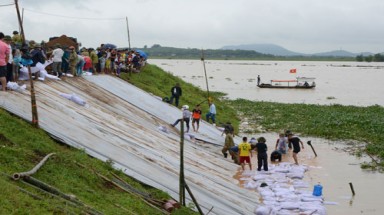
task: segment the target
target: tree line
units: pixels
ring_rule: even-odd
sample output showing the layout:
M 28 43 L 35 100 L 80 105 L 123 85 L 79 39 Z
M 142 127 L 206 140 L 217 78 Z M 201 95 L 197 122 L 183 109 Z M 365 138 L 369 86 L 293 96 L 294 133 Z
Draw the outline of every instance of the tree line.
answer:
M 364 56 L 362 54 L 355 57 L 320 56 L 277 56 L 269 54 L 265 54 L 261 53 L 251 50 L 236 50 L 214 49 L 205 49 L 204 52 L 204 58 L 207 59 L 230 60 L 291 60 L 314 61 L 353 61 L 364 62 L 362 61 L 371 62 L 384 62 L 384 54 L 379 54 Z M 158 44 L 154 44 L 152 47 L 144 46 L 141 50 L 147 53 L 150 58 L 173 59 L 199 59 L 203 57 L 202 54 L 203 54 L 201 49 L 193 48 L 186 48 L 164 47 Z
M 384 62 L 384 55 L 379 53 L 378 54 L 365 56 L 361 54 L 361 55 L 356 56 L 356 61 L 361 62 L 365 61 L 366 62 Z

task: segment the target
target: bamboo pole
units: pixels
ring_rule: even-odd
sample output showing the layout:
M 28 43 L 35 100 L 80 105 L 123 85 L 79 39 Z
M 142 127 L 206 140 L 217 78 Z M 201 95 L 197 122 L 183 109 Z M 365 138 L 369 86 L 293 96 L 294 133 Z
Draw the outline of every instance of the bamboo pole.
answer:
M 58 196 L 75 204 L 86 208 L 88 213 L 92 214 L 93 215 L 101 215 L 102 213 L 83 203 L 78 200 L 77 200 L 75 196 L 66 194 L 62 192 L 56 188 L 50 185 L 36 179 L 30 176 L 28 176 L 23 178 L 24 181 L 39 188 L 52 194 Z
M 38 115 L 36 102 L 34 85 L 31 72 L 30 65 L 28 65 L 28 71 L 30 82 L 30 87 L 31 101 L 32 121 L 32 125 L 37 128 L 39 127 L 38 119 Z M 24 45 L 25 41 L 25 35 L 22 20 L 20 14 L 18 3 L 18 0 L 15 0 L 15 5 L 18 18 L 19 26 L 21 30 L 22 42 Z
M 185 183 L 184 176 L 184 119 L 183 116 L 181 121 L 180 128 L 180 167 L 179 186 L 179 201 L 184 207 L 185 205 L 185 186 L 184 181 Z
M 32 175 L 38 171 L 44 164 L 48 159 L 51 156 L 55 154 L 56 153 L 51 153 L 47 155 L 34 167 L 34 168 L 29 171 L 25 172 L 18 173 L 14 173 L 12 177 L 15 180 L 17 180 L 24 177 Z
M 193 201 L 196 206 L 196 207 L 198 210 L 200 214 L 200 215 L 204 215 L 204 214 L 201 209 L 197 201 L 189 187 L 185 181 L 184 179 L 184 183 L 185 187 L 187 190 Z
M 202 52 L 202 56 L 201 59 L 203 63 L 204 72 L 205 76 L 207 91 L 208 103 L 209 101 L 210 94 L 209 92 L 209 88 L 207 75 L 206 70 L 205 62 L 204 59 L 205 61 L 204 56 L 205 58 L 203 49 L 200 51 Z
M 130 37 L 129 27 L 128 20 L 127 16 L 126 15 L 126 20 L 127 32 L 128 42 L 129 52 L 131 50 Z

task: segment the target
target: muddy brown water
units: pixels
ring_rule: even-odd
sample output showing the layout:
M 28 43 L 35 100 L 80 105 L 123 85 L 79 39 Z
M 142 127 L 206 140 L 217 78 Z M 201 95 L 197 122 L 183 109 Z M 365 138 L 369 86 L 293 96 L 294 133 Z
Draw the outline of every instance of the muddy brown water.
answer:
M 227 93 L 228 98 L 232 99 L 241 98 L 259 101 L 268 101 L 284 103 L 327 104 L 336 104 L 362 106 L 379 105 L 384 106 L 384 87 L 382 87 L 382 77 L 384 66 L 383 62 L 336 62 L 272 61 L 207 60 L 205 63 L 209 89 L 211 91 L 217 91 Z M 165 70 L 202 89 L 207 89 L 203 65 L 200 60 L 178 60 L 150 59 L 149 63 L 154 64 Z M 259 74 L 261 78 L 261 83 L 270 83 L 270 80 L 291 80 L 297 77 L 312 77 L 316 78 L 316 88 L 308 90 L 298 89 L 276 89 L 258 88 L 256 79 Z M 296 73 L 289 73 L 291 68 L 296 68 Z
M 311 62 L 289 61 L 205 61 L 210 91 L 218 91 L 226 93 L 230 99 L 242 98 L 259 101 L 269 101 L 285 103 L 324 104 L 336 104 L 362 106 L 379 105 L 384 107 L 384 88 L 381 83 L 384 63 L 348 62 Z M 316 158 L 309 145 L 305 144 L 304 150 L 299 153 L 299 162 L 310 167 L 305 179 L 313 186 L 319 182 L 323 185 L 323 193 L 325 201 L 336 202 L 338 205 L 326 205 L 328 215 L 354 215 L 361 214 L 380 215 L 384 214 L 384 206 L 382 198 L 384 191 L 384 174 L 361 169 L 360 164 L 365 161 L 372 161 L 367 157 L 358 158 L 349 154 L 341 149 L 346 146 L 347 142 L 335 142 L 322 139 L 301 137 L 304 143 L 310 139 L 318 155 Z M 206 90 L 206 84 L 202 62 L 198 60 L 178 60 L 150 59 L 149 63 L 154 64 L 192 84 Z M 267 83 L 272 79 L 293 79 L 298 76 L 316 77 L 316 88 L 312 90 L 289 90 L 261 89 L 256 86 L 256 76 L 261 75 L 261 82 Z M 277 134 L 261 134 L 267 138 L 269 153 L 273 151 L 274 143 L 277 138 Z M 294 162 L 290 154 L 282 158 L 286 161 Z M 353 197 L 349 184 L 351 182 L 357 194 Z M 297 68 L 297 74 L 288 73 L 291 68 Z M 258 161 L 253 160 L 253 168 Z M 262 135 L 257 133 L 256 137 Z
M 380 215 L 384 214 L 384 205 L 381 197 L 384 192 L 384 174 L 376 172 L 361 169 L 360 164 L 366 161 L 370 161 L 369 157 L 362 156 L 361 158 L 351 155 L 347 151 L 346 142 L 330 141 L 318 138 L 301 137 L 304 144 L 304 149 L 298 154 L 299 163 L 308 166 L 309 168 L 305 175 L 304 181 L 308 182 L 310 186 L 309 190 L 312 190 L 314 185 L 320 182 L 323 187 L 323 194 L 325 202 L 331 202 L 332 204 L 326 206 L 328 215 L 355 215 L 359 214 Z M 268 157 L 274 149 L 277 134 L 258 134 L 254 137 L 263 136 L 267 138 L 268 152 Z M 233 177 L 239 180 L 239 186 L 243 185 L 241 178 L 241 166 Z M 287 155 L 283 155 L 283 162 L 294 162 L 290 151 Z M 252 156 L 252 165 L 253 169 L 257 168 L 257 156 Z M 310 140 L 318 156 L 316 158 L 311 148 L 306 142 Z M 349 183 L 352 183 L 356 194 L 353 197 Z M 276 164 L 276 162 L 272 163 L 268 160 L 270 165 Z M 249 169 L 247 165 L 244 168 Z

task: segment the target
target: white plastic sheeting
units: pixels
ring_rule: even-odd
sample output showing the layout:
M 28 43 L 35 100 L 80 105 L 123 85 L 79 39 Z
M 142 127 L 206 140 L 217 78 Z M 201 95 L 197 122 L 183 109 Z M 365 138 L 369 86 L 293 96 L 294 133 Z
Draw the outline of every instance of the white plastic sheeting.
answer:
M 154 97 L 114 77 L 100 75 L 83 78 L 71 78 L 58 82 L 53 81 L 35 82 L 36 95 L 40 127 L 56 138 L 70 145 L 84 150 L 89 154 L 104 161 L 111 160 L 116 168 L 121 168 L 126 174 L 152 186 L 167 192 L 176 199 L 178 199 L 179 184 L 179 136 L 175 129 L 167 125 L 181 115 L 181 110 L 160 101 Z M 185 145 L 185 178 L 205 214 L 212 208 L 211 214 L 252 214 L 258 202 L 257 192 L 238 187 L 238 181 L 232 178 L 239 167 L 228 160 L 223 159 L 220 149 L 224 138 L 219 130 L 203 122 L 198 134 L 194 134 L 202 139 L 206 138 L 217 145 L 194 142 L 194 138 L 186 138 Z M 31 120 L 31 109 L 29 92 L 21 93 L 11 91 L 7 92 L 0 92 L 0 106 L 27 120 Z M 81 106 L 59 95 L 60 92 L 74 93 L 87 102 L 87 106 Z M 187 193 L 187 202 L 192 202 Z

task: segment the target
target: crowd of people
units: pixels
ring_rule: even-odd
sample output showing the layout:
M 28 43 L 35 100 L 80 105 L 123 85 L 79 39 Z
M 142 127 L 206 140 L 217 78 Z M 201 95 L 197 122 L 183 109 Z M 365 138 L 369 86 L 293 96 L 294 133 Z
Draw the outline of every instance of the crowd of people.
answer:
M 226 135 L 224 145 L 222 151 L 224 158 L 228 158 L 228 153 L 230 154 L 233 161 L 237 164 L 241 165 L 243 170 L 245 169 L 245 164 L 249 165 L 250 170 L 252 170 L 251 156 L 254 151 L 257 153 L 257 171 L 261 171 L 261 169 L 268 172 L 268 153 L 267 155 L 268 148 L 264 137 L 255 138 L 251 138 L 249 142 L 247 137 L 243 137 L 242 141 L 239 145 L 235 145 L 233 130 L 229 129 L 223 129 Z M 276 140 L 275 149 L 271 154 L 271 161 L 281 160 L 281 156 L 285 155 L 288 151 L 292 151 L 292 156 L 294 160 L 294 164 L 299 165 L 297 156 L 301 149 L 304 149 L 304 145 L 298 136 L 296 136 L 289 131 L 284 132 L 286 133 L 279 134 L 279 138 Z
M 145 65 L 146 60 L 146 56 L 142 56 L 137 51 L 125 49 L 119 49 L 102 44 L 95 49 L 82 47 L 81 50 L 74 46 L 66 46 L 57 42 L 53 47 L 47 47 L 45 43 L 37 43 L 33 41 L 24 42 L 20 34 L 15 30 L 12 37 L 0 32 L 0 81 L 3 91 L 7 90 L 6 86 L 8 82 L 17 82 L 19 74 L 19 67 L 29 65 L 33 67 L 39 63 L 44 64 L 47 60 L 52 62 L 46 69 L 59 78 L 63 76 L 80 76 L 87 72 L 93 74 L 111 74 L 119 76 L 121 72 L 127 71 L 136 72 L 140 72 L 141 67 Z

